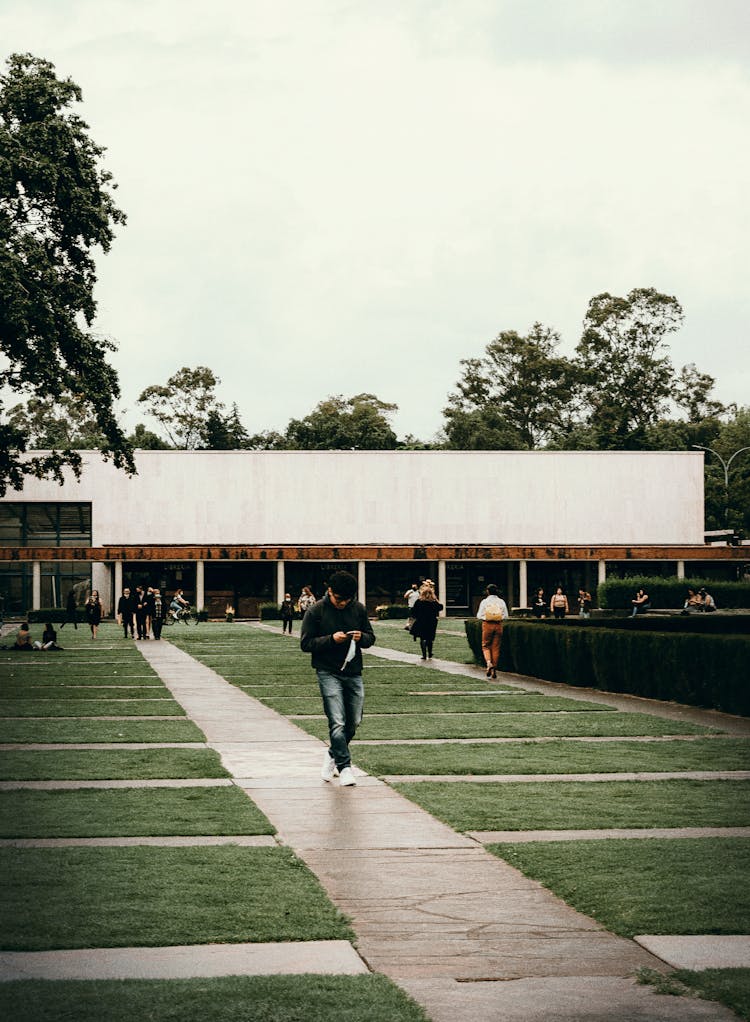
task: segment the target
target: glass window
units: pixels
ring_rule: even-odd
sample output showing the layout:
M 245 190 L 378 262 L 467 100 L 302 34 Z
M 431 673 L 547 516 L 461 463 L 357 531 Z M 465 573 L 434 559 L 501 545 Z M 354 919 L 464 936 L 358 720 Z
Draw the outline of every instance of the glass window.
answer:
M 0 547 L 56 547 L 91 546 L 91 505 L 71 503 L 0 503 Z

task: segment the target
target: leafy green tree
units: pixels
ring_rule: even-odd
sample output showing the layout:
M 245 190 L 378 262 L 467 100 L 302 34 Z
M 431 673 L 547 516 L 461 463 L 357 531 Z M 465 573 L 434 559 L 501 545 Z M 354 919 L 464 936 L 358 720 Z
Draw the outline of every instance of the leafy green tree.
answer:
M 705 460 L 706 528 L 714 530 L 728 527 L 737 530 L 742 537 L 750 537 L 750 450 L 741 450 L 750 447 L 750 406 L 734 410 L 730 418 L 721 425 L 717 435 L 710 443 L 700 444 L 717 452 L 728 466 L 728 472 L 725 477 L 724 467 L 715 453 L 706 452 Z
M 170 377 L 165 385 L 152 385 L 143 390 L 137 402 L 144 407 L 144 411 L 159 422 L 172 446 L 179 449 L 193 449 L 201 447 L 209 416 L 212 412 L 219 415 L 224 407 L 215 394 L 215 389 L 221 382 L 208 367 L 200 366 L 193 368 L 183 367 Z
M 94 248 L 109 252 L 116 224 L 125 224 L 125 215 L 115 206 L 110 192 L 115 188 L 111 175 L 99 165 L 104 150 L 88 137 L 89 126 L 70 108 L 82 99 L 79 87 L 70 79 L 59 80 L 51 63 L 28 54 L 14 54 L 7 61 L 7 72 L 0 77 L 0 354 L 0 394 L 12 392 L 55 403 L 67 397 L 86 403 L 99 431 L 97 446 L 119 466 L 133 471 L 132 451 L 116 419 L 114 403 L 120 393 L 116 372 L 107 362 L 104 354 L 115 346 L 90 331 L 96 315 Z M 21 415 L 10 424 L 0 397 L 0 496 L 10 488 L 21 489 L 25 475 L 62 479 L 66 464 L 80 472 L 80 457 L 67 446 L 46 455 L 23 458 L 31 443 Z
M 604 293 L 591 298 L 585 318 L 582 337 L 576 350 L 588 420 L 598 449 L 637 449 L 647 446 L 647 430 L 666 413 L 675 394 L 675 371 L 665 349 L 665 338 L 682 326 L 683 310 L 676 298 L 659 293 L 653 288 L 633 289 L 624 299 Z
M 536 322 L 525 336 L 513 331 L 504 331 L 488 344 L 482 357 L 461 360 L 463 372 L 444 412 L 445 446 L 456 449 L 535 449 L 571 428 L 577 379 L 572 363 L 556 354 L 559 336 L 556 332 Z
M 333 395 L 318 403 L 311 413 L 299 420 L 291 419 L 283 435 L 273 430 L 249 437 L 248 445 L 254 449 L 333 450 L 393 450 L 399 446 L 397 437 L 390 425 L 388 417 L 397 410 L 397 405 L 384 402 L 372 394 L 364 393 L 345 399 L 340 395 Z
M 57 402 L 52 399 L 32 398 L 9 409 L 7 422 L 25 435 L 31 448 L 38 451 L 62 449 L 80 450 L 100 448 L 104 441 L 103 434 L 88 402 L 78 395 L 73 396 L 63 395 Z
M 171 449 L 169 444 L 149 429 L 142 423 L 138 423 L 128 439 L 134 449 L 149 450 L 164 450 Z
M 208 414 L 201 439 L 201 447 L 205 449 L 218 450 L 233 450 L 244 449 L 248 447 L 250 439 L 241 421 L 237 404 L 233 403 L 231 412 L 226 416 L 222 416 L 221 412 L 213 408 Z

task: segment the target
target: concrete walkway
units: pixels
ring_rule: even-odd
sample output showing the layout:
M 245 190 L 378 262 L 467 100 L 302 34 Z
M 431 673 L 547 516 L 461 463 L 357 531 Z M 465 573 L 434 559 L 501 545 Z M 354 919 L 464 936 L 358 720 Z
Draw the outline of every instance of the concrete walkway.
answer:
M 167 642 L 140 646 L 144 656 L 222 757 L 225 766 L 278 829 L 280 839 L 290 846 L 317 875 L 335 903 L 352 918 L 360 954 L 372 969 L 385 973 L 423 1004 L 434 1022 L 450 1022 L 465 1016 L 481 1022 L 616 1020 L 730 1020 L 733 1013 L 712 1003 L 659 996 L 630 979 L 638 967 L 663 968 L 661 961 L 632 941 L 613 936 L 465 836 L 456 833 L 376 779 L 361 774 L 358 787 L 345 789 L 318 779 L 325 746 Z

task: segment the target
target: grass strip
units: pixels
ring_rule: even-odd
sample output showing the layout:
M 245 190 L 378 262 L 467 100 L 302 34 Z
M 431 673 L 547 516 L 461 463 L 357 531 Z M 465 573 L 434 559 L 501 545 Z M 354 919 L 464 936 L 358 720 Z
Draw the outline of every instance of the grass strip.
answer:
M 539 712 L 603 712 L 614 715 L 617 711 L 606 705 L 554 696 L 518 695 L 498 695 L 402 696 L 374 693 L 370 689 L 365 698 L 365 712 L 396 714 L 466 713 L 483 712 L 505 713 L 518 712 L 532 713 Z M 318 694 L 314 697 L 262 698 L 261 702 L 283 714 L 296 714 L 301 715 L 321 713 L 321 698 Z
M 215 778 L 232 776 L 222 765 L 219 754 L 211 749 L 156 749 L 147 750 L 13 750 L 4 752 L 0 759 L 0 780 L 69 780 L 191 778 Z
M 138 699 L 118 699 L 115 705 L 114 700 L 102 699 L 78 699 L 74 701 L 50 700 L 38 699 L 0 700 L 0 717 L 35 717 L 134 716 L 183 716 L 184 712 L 177 702 L 170 698 L 156 698 L 148 700 Z
M 750 770 L 750 739 L 707 739 L 688 742 L 680 741 L 657 743 L 630 742 L 602 743 L 572 742 L 524 743 L 509 745 L 483 745 L 459 744 L 415 747 L 406 745 L 386 747 L 361 747 L 357 752 L 357 765 L 371 773 L 382 775 L 410 774 L 535 774 L 637 772 L 696 770 Z
M 741 838 L 701 839 L 586 841 L 489 845 L 489 850 L 541 883 L 578 910 L 602 923 L 608 930 L 629 938 L 638 933 L 661 934 L 744 934 L 750 932 L 750 841 Z
M 12 701 L 32 699 L 36 701 L 53 700 L 60 702 L 67 700 L 75 701 L 84 700 L 119 700 L 171 698 L 169 691 L 162 685 L 132 685 L 118 684 L 116 681 L 107 685 L 74 687 L 73 685 L 63 686 L 22 686 L 4 687 L 2 691 L 3 701 L 12 705 Z
M 236 976 L 206 979 L 159 981 L 146 980 L 49 982 L 21 981 L 0 985 L 0 1014 L 17 1022 L 57 1022 L 74 1019 L 78 1022 L 130 1022 L 134 1019 L 155 1020 L 162 1022 L 347 1022 L 429 1022 L 425 1013 L 393 983 L 381 975 L 343 976 Z
M 397 784 L 396 789 L 456 830 L 563 830 L 625 828 L 719 827 L 750 826 L 750 781 L 706 781 L 677 779 L 658 781 L 476 783 L 466 782 L 424 782 Z
M 247 795 L 235 787 L 157 788 L 146 789 L 10 790 L 0 792 L 0 838 L 70 837 L 231 835 L 236 834 L 274 834 L 274 828 Z
M 678 970 L 672 974 L 672 978 L 684 984 L 704 999 L 716 1001 L 724 1004 L 745 1020 L 750 1020 L 750 968 L 736 968 L 734 969 L 709 969 L 701 971 Z
M 358 737 L 376 740 L 436 738 L 484 738 L 505 737 L 516 738 L 557 737 L 627 737 L 706 734 L 713 729 L 687 722 L 662 719 L 645 714 L 620 712 L 606 713 L 581 713 L 529 714 L 495 713 L 424 715 L 419 714 L 373 717 L 368 715 L 369 706 L 366 701 L 365 716 L 358 733 Z M 327 738 L 328 730 L 325 720 L 300 720 L 294 723 L 308 733 L 323 739 Z
M 115 742 L 197 742 L 206 740 L 202 731 L 191 721 L 180 719 L 161 721 L 137 721 L 76 719 L 49 720 L 29 719 L 0 719 L 0 743 L 84 743 Z
M 313 874 L 289 849 L 217 846 L 208 848 L 124 848 L 0 849 L 0 874 L 5 910 L 0 917 L 0 947 L 6 950 L 165 945 L 334 939 L 354 939 L 345 919 L 329 901 Z

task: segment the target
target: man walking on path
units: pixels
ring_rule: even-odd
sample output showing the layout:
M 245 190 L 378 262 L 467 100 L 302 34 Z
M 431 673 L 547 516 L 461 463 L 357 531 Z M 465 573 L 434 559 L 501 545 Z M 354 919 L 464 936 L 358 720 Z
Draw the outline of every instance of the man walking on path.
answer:
M 134 626 L 133 622 L 135 602 L 131 596 L 130 589 L 125 587 L 118 601 L 117 610 L 117 616 L 118 622 L 122 625 L 124 632 L 124 637 L 127 638 L 129 632 L 132 639 L 134 636 Z
M 331 576 L 325 596 L 306 612 L 303 620 L 300 645 L 302 650 L 311 654 L 312 667 L 316 671 L 325 713 L 329 724 L 330 748 L 326 753 L 321 777 L 328 782 L 339 773 L 341 786 L 355 786 L 356 780 L 352 770 L 349 745 L 362 719 L 364 700 L 361 650 L 373 646 L 375 639 L 364 605 L 354 599 L 357 589 L 357 580 L 348 572 L 336 572 Z

